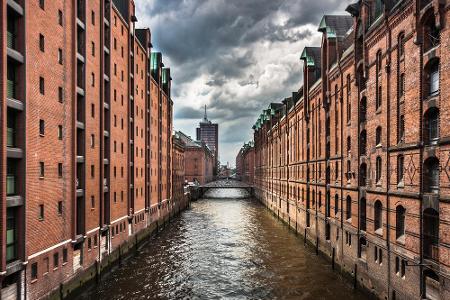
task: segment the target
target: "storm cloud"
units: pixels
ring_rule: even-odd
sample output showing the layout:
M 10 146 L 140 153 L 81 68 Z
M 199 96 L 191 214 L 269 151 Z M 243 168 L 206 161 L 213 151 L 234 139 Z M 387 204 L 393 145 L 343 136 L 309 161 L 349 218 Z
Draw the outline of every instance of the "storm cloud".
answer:
M 195 128 L 203 116 L 203 105 L 208 105 L 208 118 L 219 124 L 220 158 L 223 163 L 229 162 L 233 164 L 236 155 L 242 144 L 252 138 L 251 127 L 260 113 L 270 102 L 279 101 L 299 88 L 302 81 L 300 54 L 304 46 L 319 46 L 321 36 L 316 30 L 323 14 L 345 14 L 344 9 L 351 1 L 329 0 L 141 0 L 136 1 L 139 27 L 150 27 L 155 50 L 162 51 L 165 65 L 171 67 L 171 74 L 173 78 L 174 128 L 195 137 Z

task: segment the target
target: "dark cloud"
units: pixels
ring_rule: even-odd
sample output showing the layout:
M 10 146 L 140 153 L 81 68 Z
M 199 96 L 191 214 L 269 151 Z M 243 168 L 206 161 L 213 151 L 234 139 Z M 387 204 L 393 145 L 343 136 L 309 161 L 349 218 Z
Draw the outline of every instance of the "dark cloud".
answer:
M 301 66 L 299 56 L 304 46 L 320 46 L 320 36 L 316 29 L 324 13 L 336 13 L 345 14 L 344 9 L 351 0 L 169 0 L 136 0 L 139 19 L 138 26 L 151 28 L 153 43 L 157 49 L 163 52 L 165 64 L 172 68 L 175 126 L 180 125 L 181 129 L 192 135 L 199 120 L 203 117 L 203 104 L 208 104 L 208 117 L 220 124 L 221 159 L 233 161 L 238 147 L 251 137 L 251 127 L 261 111 L 271 102 L 278 101 L 291 95 L 292 91 L 298 90 L 302 81 Z

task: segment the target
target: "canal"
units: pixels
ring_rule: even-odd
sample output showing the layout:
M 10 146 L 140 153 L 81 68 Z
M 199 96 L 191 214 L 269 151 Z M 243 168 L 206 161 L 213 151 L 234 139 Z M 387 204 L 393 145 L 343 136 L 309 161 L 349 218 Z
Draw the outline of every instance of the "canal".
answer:
M 212 191 L 206 198 L 192 203 L 191 208 L 184 212 L 157 235 L 153 236 L 146 245 L 141 248 L 139 253 L 125 262 L 122 267 L 116 269 L 102 279 L 101 283 L 84 294 L 82 299 L 366 299 L 364 295 L 352 289 L 348 282 L 331 270 L 331 265 L 310 248 L 304 246 L 303 241 L 272 215 L 266 208 L 254 199 L 246 199 L 243 191 L 229 189 Z

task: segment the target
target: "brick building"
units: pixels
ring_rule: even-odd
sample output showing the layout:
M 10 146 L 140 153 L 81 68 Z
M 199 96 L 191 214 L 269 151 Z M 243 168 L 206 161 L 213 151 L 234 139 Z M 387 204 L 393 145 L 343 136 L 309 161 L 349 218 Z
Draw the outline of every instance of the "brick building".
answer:
M 204 184 L 209 182 L 213 180 L 214 176 L 213 171 L 214 173 L 215 159 L 214 154 L 207 145 L 203 142 L 199 141 L 195 141 L 190 137 L 180 131 L 176 132 L 176 134 L 185 144 L 185 179 L 189 182 L 193 182 L 197 180 L 200 184 Z
M 236 174 L 239 180 L 240 180 L 253 186 L 254 181 L 255 169 L 255 150 L 253 141 L 245 144 L 240 150 L 236 158 Z
M 318 27 L 323 40 L 318 47 L 306 47 L 301 54 L 303 65 L 303 83 L 299 89 L 280 103 L 272 103 L 261 115 L 254 127 L 256 175 L 255 173 L 256 196 L 320 250 L 360 284 L 382 299 L 450 299 L 450 238 L 448 234 L 450 218 L 449 210 L 450 188 L 449 164 L 450 158 L 450 128 L 447 124 L 450 117 L 450 81 L 445 75 L 450 68 L 450 1 L 424 0 L 387 1 L 371 0 L 357 2 L 346 8 L 350 15 L 324 16 Z
M 173 168 L 172 173 L 172 196 L 173 202 L 181 201 L 185 201 L 185 166 L 185 144 L 176 131 L 172 138 L 172 145 L 173 149 L 172 154 L 172 159 L 173 163 L 172 164 Z
M 2 299 L 33 299 L 43 297 L 96 265 L 115 258 L 120 245 L 125 244 L 171 213 L 172 185 L 172 110 L 170 69 L 163 66 L 161 53 L 151 52 L 151 30 L 136 28 L 135 6 L 132 0 L 73 1 L 51 0 L 2 0 L 0 8 L 2 23 L 1 45 L 0 134 L 0 278 Z

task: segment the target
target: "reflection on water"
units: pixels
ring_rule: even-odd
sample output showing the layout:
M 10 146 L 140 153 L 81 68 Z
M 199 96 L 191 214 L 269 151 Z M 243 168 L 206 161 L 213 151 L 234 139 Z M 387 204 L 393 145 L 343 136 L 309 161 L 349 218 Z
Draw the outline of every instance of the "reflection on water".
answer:
M 98 299 L 332 299 L 365 299 L 361 294 L 353 290 L 335 273 L 331 271 L 331 266 L 309 249 L 304 247 L 303 242 L 278 221 L 257 201 L 248 199 L 235 199 L 240 197 L 239 191 L 231 190 L 215 191 L 212 197 L 216 198 L 217 193 L 222 193 L 222 199 L 205 199 L 192 203 L 192 207 L 175 220 L 161 233 L 151 239 L 138 255 L 128 260 L 124 266 L 111 273 L 95 288 L 87 293 L 83 298 Z

